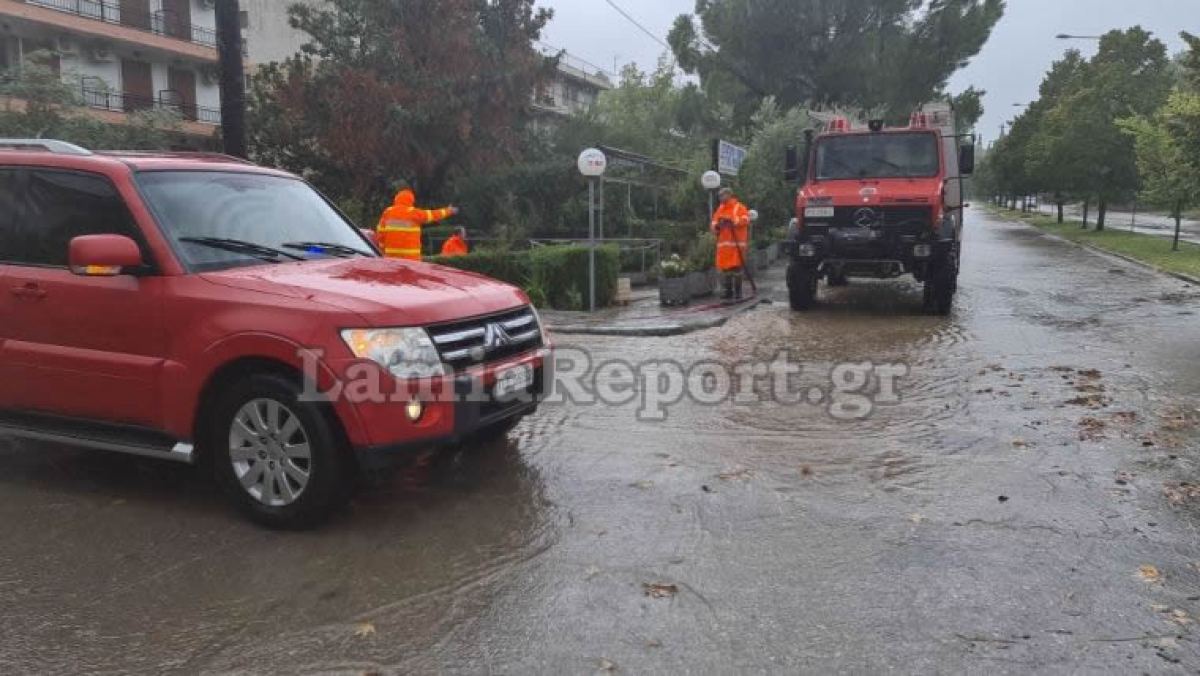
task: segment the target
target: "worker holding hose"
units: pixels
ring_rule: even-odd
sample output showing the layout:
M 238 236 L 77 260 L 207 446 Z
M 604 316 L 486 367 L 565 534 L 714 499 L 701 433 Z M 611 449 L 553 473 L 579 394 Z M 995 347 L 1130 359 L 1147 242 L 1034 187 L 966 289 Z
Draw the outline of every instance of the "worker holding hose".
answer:
M 716 263 L 717 268 L 722 274 L 725 299 L 742 299 L 742 282 L 745 265 L 751 220 L 749 211 L 734 195 L 730 188 L 724 187 L 718 193 L 720 204 L 712 216 L 711 227 L 717 238 Z

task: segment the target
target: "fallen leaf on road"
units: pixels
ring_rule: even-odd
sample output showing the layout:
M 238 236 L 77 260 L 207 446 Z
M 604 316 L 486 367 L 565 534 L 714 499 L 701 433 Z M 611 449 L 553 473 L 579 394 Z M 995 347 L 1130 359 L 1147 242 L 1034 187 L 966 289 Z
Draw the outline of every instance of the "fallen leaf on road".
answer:
M 374 624 L 370 622 L 364 622 L 355 626 L 354 635 L 357 638 L 367 638 L 376 634 L 376 628 Z
M 601 569 L 593 565 L 594 566 L 589 566 L 585 572 L 585 579 L 590 580 L 601 573 Z
M 1093 417 L 1085 417 L 1079 421 L 1078 425 L 1079 429 L 1078 436 L 1081 441 L 1097 441 L 1105 438 L 1104 431 L 1107 425 L 1104 421 Z
M 800 468 L 800 472 L 801 476 L 808 477 L 812 476 L 814 472 L 810 466 L 805 465 Z
M 1012 440 L 1012 446 L 1015 448 L 1028 448 L 1029 444 L 1024 439 L 1019 438 Z
M 662 583 L 643 583 L 644 594 L 649 597 L 658 599 L 674 597 L 678 592 L 678 586 L 674 584 Z
M 1138 415 L 1136 412 L 1128 411 L 1114 412 L 1112 416 L 1116 422 L 1127 425 L 1135 423 L 1138 419 Z
M 1102 373 L 1096 369 L 1085 369 L 1077 371 L 1080 377 L 1091 379 L 1098 379 L 1102 377 Z
M 1182 505 L 1190 501 L 1200 498 L 1200 485 L 1194 484 L 1187 482 L 1166 482 L 1163 487 L 1164 494 L 1170 504 L 1177 506 Z
M 1093 393 L 1084 395 L 1067 400 L 1066 404 L 1070 405 L 1079 406 L 1095 409 L 1102 408 L 1108 405 L 1109 401 L 1102 393 Z
M 1182 626 L 1190 624 L 1194 621 L 1185 610 L 1180 609 L 1176 609 L 1171 612 L 1170 617 L 1171 621 Z
M 607 659 L 600 659 L 598 667 L 598 671 L 602 673 L 612 673 L 618 670 L 617 664 Z
M 635 482 L 629 485 L 633 487 L 645 490 L 653 487 L 653 482 L 649 480 L 645 480 L 641 481 Z
M 1161 582 L 1162 576 L 1159 570 L 1153 565 L 1146 564 L 1139 567 L 1137 574 L 1142 581 L 1149 583 L 1156 583 Z
M 751 473 L 748 469 L 742 468 L 732 470 L 728 470 L 719 474 L 718 477 L 721 480 L 728 481 L 737 479 L 740 480 L 747 480 L 751 477 Z
M 1126 485 L 1133 482 L 1134 477 L 1130 472 L 1122 471 L 1117 473 L 1115 481 L 1118 485 Z
M 661 641 L 657 639 L 651 639 L 646 641 L 646 647 L 651 648 L 661 648 L 663 645 Z
M 926 520 L 925 516 L 918 513 L 914 513 L 909 515 L 909 519 L 912 523 L 916 524 L 920 524 Z

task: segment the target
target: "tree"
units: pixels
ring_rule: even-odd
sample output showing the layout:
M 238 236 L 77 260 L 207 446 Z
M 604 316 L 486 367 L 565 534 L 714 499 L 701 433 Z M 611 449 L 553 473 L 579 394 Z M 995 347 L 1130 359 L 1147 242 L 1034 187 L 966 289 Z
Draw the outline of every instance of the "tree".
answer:
M 519 158 L 534 91 L 554 69 L 554 61 L 539 54 L 532 45 L 551 16 L 550 10 L 534 8 L 534 0 L 330 0 L 319 5 L 294 4 L 289 10 L 290 23 L 310 37 L 302 52 L 282 63 L 266 66 L 253 78 L 250 104 L 251 148 L 256 159 L 303 173 L 330 193 L 348 196 L 359 205 L 364 219 L 377 212 L 397 183 L 407 182 L 432 199 L 444 195 L 455 178 Z
M 697 0 L 696 15 L 681 15 L 676 21 L 668 39 L 681 68 L 699 76 L 707 94 L 733 104 L 739 123 L 748 124 L 762 97 L 773 96 L 784 111 L 805 103 L 820 107 L 846 106 L 879 110 L 892 119 L 905 119 L 915 106 L 940 95 L 949 77 L 981 49 L 1004 10 L 1004 0 Z
M 1177 90 L 1163 109 L 1152 118 L 1136 117 L 1121 121 L 1120 126 L 1135 141 L 1137 164 L 1143 183 L 1141 198 L 1149 205 L 1168 209 L 1176 222 L 1174 249 L 1178 250 L 1180 229 L 1184 210 L 1200 204 L 1200 158 L 1188 148 L 1195 147 L 1200 139 L 1200 94 Z

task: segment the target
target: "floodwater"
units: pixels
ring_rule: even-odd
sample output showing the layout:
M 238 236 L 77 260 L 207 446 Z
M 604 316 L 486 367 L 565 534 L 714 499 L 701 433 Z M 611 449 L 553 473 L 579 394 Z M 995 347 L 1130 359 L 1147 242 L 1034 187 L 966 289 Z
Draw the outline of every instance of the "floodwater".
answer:
M 188 468 L 38 444 L 0 443 L 0 667 L 5 672 L 498 673 L 1062 670 L 1126 672 L 1200 667 L 1195 623 L 1200 616 L 1200 489 L 1179 482 L 1199 481 L 1200 289 L 1050 239 L 976 211 L 970 215 L 960 297 L 950 318 L 922 316 L 919 287 L 907 281 L 865 282 L 823 292 L 818 310 L 790 313 L 775 270 L 776 303 L 742 314 L 723 327 L 676 338 L 565 337 L 559 342 L 604 360 L 769 361 L 785 349 L 805 367 L 797 381 L 819 388 L 840 363 L 905 364 L 898 400 L 858 420 L 830 414 L 829 403 L 678 403 L 658 422 L 638 419 L 638 405 L 547 405 L 500 443 L 441 455 L 365 491 L 346 513 L 316 533 L 265 532 L 234 517 L 215 490 Z

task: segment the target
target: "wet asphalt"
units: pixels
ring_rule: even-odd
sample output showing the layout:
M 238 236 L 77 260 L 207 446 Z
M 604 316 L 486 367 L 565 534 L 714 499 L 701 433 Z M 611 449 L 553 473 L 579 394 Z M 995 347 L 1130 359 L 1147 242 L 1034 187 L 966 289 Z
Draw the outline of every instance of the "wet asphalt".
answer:
M 1200 444 L 1200 289 L 1054 240 L 975 210 L 969 217 L 961 294 L 950 318 L 921 315 L 919 288 L 910 281 L 863 282 L 823 292 L 818 310 L 791 314 L 782 297 L 714 329 L 674 338 L 564 337 L 561 342 L 605 359 L 737 362 L 790 350 L 807 368 L 800 380 L 818 385 L 838 362 L 904 363 L 899 403 L 878 407 L 865 419 L 839 420 L 823 405 L 766 402 L 753 405 L 679 403 L 661 423 L 638 420 L 636 406 L 547 405 L 501 443 L 444 453 L 367 489 L 346 513 L 315 533 L 266 532 L 233 516 L 216 490 L 189 468 L 47 445 L 0 441 L 0 667 L 4 673 L 395 673 L 1066 672 L 1180 672 L 1200 669 L 1200 485 Z

